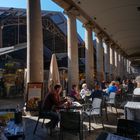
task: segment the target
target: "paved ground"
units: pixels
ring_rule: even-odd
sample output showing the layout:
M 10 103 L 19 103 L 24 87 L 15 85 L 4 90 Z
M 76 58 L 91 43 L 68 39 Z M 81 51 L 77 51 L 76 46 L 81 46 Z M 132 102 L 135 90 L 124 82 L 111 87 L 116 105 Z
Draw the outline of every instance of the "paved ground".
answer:
M 36 123 L 37 117 L 33 116 L 32 116 L 28 113 L 27 112 L 26 116 L 23 116 L 25 132 L 25 140 L 59 140 L 59 132 L 55 133 L 53 133 L 53 136 L 49 136 L 45 127 L 42 128 L 41 125 L 41 121 L 38 127 L 35 135 L 33 135 L 33 131 Z M 96 140 L 96 138 L 101 131 L 115 132 L 116 130 L 117 119 L 119 119 L 116 116 L 115 109 L 113 109 L 113 112 L 109 107 L 108 114 L 108 121 L 107 121 L 104 113 L 104 120 L 105 128 L 103 131 L 102 125 L 98 122 L 96 125 L 92 120 L 92 127 L 93 127 L 91 132 L 89 134 L 88 129 L 88 121 L 86 122 L 84 122 L 84 140 Z M 24 103 L 23 98 L 10 98 L 8 99 L 0 99 L 0 108 L 16 108 L 16 107 L 18 103 L 21 107 L 21 109 L 24 105 Z M 78 140 L 78 136 L 74 136 L 69 134 L 64 134 L 64 140 Z M 123 117 L 123 110 L 121 109 L 119 109 L 119 117 Z M 47 119 L 46 122 L 48 121 Z

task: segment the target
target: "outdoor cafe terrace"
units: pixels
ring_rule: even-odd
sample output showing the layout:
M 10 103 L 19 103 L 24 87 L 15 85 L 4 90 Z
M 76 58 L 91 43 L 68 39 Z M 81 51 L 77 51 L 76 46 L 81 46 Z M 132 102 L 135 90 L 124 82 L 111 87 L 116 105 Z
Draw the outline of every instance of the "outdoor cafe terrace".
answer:
M 91 131 L 89 131 L 89 120 L 87 119 L 86 118 L 83 122 L 83 126 L 82 130 L 83 134 L 83 140 L 96 140 L 96 139 L 101 133 L 105 132 L 113 134 L 116 134 L 118 125 L 117 127 L 118 120 L 123 119 L 126 117 L 125 111 L 124 109 L 125 105 L 128 100 L 132 100 L 130 98 L 124 99 L 123 100 L 118 97 L 117 102 L 117 114 L 115 108 L 107 107 L 107 113 L 108 119 L 106 116 L 105 109 L 103 109 L 103 117 L 104 129 L 101 122 L 99 118 L 95 119 L 91 119 Z M 38 117 L 36 114 L 37 113 L 33 113 L 27 112 L 23 110 L 22 114 L 23 120 L 23 124 L 24 130 L 25 140 L 48 140 L 59 140 L 60 138 L 60 124 L 58 124 L 58 130 L 54 132 L 52 132 L 51 136 L 48 132 L 48 131 L 44 124 L 42 128 L 42 124 L 43 120 L 41 119 L 40 118 L 39 124 L 35 133 L 35 134 L 33 133 Z M 16 98 L 0 99 L 0 109 L 3 109 L 16 108 L 17 104 L 19 104 L 21 108 L 25 106 L 24 105 L 23 98 L 18 98 L 20 97 Z M 66 140 L 77 140 L 79 139 L 78 135 L 68 134 L 70 133 L 64 133 L 64 135 L 63 139 Z M 46 123 L 50 120 L 46 119 L 45 118 L 45 123 Z M 128 129 L 127 127 L 126 131 Z

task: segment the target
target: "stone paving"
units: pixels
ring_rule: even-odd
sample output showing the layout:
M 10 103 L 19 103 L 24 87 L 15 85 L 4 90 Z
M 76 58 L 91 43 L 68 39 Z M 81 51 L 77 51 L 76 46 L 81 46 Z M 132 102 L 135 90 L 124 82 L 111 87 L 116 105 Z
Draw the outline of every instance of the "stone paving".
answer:
M 52 136 L 48 135 L 47 130 L 44 126 L 42 129 L 41 123 L 42 119 L 39 124 L 35 135 L 33 135 L 33 131 L 36 123 L 37 118 L 36 116 L 32 116 L 28 113 L 26 113 L 26 117 L 24 114 L 23 118 L 25 133 L 25 140 L 59 140 L 59 131 L 53 134 Z M 84 140 L 96 140 L 96 138 L 101 131 L 115 132 L 116 130 L 117 119 L 119 119 L 116 116 L 115 110 L 114 108 L 112 113 L 112 110 L 108 110 L 108 122 L 106 119 L 104 113 L 104 120 L 105 128 L 103 131 L 102 125 L 99 123 L 95 124 L 93 121 L 92 124 L 91 124 L 94 129 L 89 133 L 88 130 L 88 121 L 86 122 L 84 122 L 84 130 L 83 128 L 84 136 Z M 21 108 L 24 106 L 24 102 L 22 98 L 10 98 L 8 99 L 0 99 L 0 109 L 3 108 L 16 108 L 17 104 L 19 104 Z M 64 134 L 64 140 L 78 140 L 78 136 L 68 134 Z M 119 109 L 119 117 L 123 117 L 123 110 L 121 109 Z M 46 122 L 49 120 L 45 120 Z

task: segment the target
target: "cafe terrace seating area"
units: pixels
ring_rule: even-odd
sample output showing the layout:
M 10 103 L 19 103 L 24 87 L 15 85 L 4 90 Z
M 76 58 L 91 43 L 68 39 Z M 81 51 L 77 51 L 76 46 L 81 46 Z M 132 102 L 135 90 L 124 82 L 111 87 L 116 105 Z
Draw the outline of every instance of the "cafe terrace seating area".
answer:
M 23 120 L 22 118 L 23 131 L 24 137 L 19 137 L 19 139 L 32 140 L 57 140 L 61 139 L 66 140 L 90 140 L 113 139 L 115 140 L 115 138 L 127 140 L 135 139 L 138 140 L 140 139 L 139 135 L 140 133 L 140 121 L 139 123 L 140 118 L 139 114 L 140 106 L 140 102 L 135 102 L 131 100 L 133 99 L 128 99 L 126 94 L 126 97 L 123 98 L 119 96 L 116 96 L 115 100 L 115 104 L 108 104 L 109 102 L 108 100 L 107 105 L 107 109 L 104 108 L 106 107 L 101 107 L 99 102 L 99 106 L 90 100 L 80 106 L 75 108 L 74 105 L 71 109 L 65 108 L 61 108 L 60 114 L 62 119 L 58 125 L 55 131 L 49 132 L 45 125 L 49 120 L 50 119 L 43 119 L 41 117 L 39 121 L 35 131 L 35 127 L 37 123 L 38 118 L 38 114 L 34 112 L 26 112 L 23 108 L 22 115 Z M 1 99 L 0 104 L 0 109 L 3 110 L 3 109 L 16 108 L 17 104 L 19 104 L 21 108 L 25 106 L 24 105 L 22 98 L 16 98 L 14 99 Z M 99 99 L 95 99 L 97 103 L 97 101 Z M 90 111 L 91 108 L 91 113 Z

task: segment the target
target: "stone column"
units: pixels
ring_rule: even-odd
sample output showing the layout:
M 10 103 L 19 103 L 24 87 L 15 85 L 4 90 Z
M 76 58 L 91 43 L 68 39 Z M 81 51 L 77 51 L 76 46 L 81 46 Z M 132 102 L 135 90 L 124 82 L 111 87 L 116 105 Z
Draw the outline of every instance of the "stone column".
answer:
M 129 76 L 129 60 L 127 58 L 127 73 Z
M 113 51 L 111 47 L 110 48 L 110 79 L 112 82 L 113 78 Z
M 113 81 L 116 75 L 115 72 L 115 52 L 113 47 L 114 47 L 113 45 L 112 50 L 112 79 Z
M 119 52 L 119 76 L 121 79 L 121 54 Z
M 119 77 L 119 55 L 118 51 L 116 51 L 117 55 L 117 77 Z
M 92 89 L 93 88 L 94 76 L 94 50 L 93 41 L 92 30 L 92 26 L 89 24 L 84 25 L 85 27 L 85 68 L 86 78 L 86 82 L 88 86 L 89 89 Z
M 104 44 L 103 42 L 104 50 L 104 65 L 105 75 L 105 79 L 106 81 L 110 81 L 110 52 L 109 43 L 105 42 Z
M 43 69 L 44 71 L 43 65 L 44 67 L 43 58 L 43 41 L 42 22 L 41 13 L 40 0 L 27 0 L 27 82 L 43 82 L 44 76 L 43 76 L 44 74 Z
M 122 56 L 122 81 L 124 78 L 125 71 L 124 62 L 124 56 Z
M 117 70 L 118 65 L 117 60 L 117 53 L 115 49 L 115 58 L 114 71 L 115 74 L 114 77 L 116 80 L 117 75 L 118 77 Z
M 70 12 L 67 12 L 68 17 L 67 22 L 68 26 L 67 24 L 67 30 L 68 46 L 68 89 L 69 93 L 73 84 L 79 85 L 79 70 L 78 55 L 78 42 L 77 35 L 76 20 L 76 16 Z
M 124 73 L 125 79 L 127 76 L 127 62 L 125 56 L 124 58 Z
M 123 78 L 123 57 L 121 53 L 120 55 L 120 73 L 121 81 Z
M 2 39 L 3 38 L 2 35 L 2 26 L 0 26 L 0 48 L 4 47 L 3 46 Z
M 96 61 L 97 67 L 96 65 L 97 69 L 97 80 L 101 82 L 103 79 L 104 81 L 104 65 L 103 61 L 104 63 L 103 58 L 104 52 L 102 42 L 102 38 L 98 36 L 97 38 L 96 36 L 96 59 L 97 63 Z

